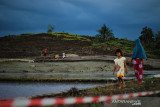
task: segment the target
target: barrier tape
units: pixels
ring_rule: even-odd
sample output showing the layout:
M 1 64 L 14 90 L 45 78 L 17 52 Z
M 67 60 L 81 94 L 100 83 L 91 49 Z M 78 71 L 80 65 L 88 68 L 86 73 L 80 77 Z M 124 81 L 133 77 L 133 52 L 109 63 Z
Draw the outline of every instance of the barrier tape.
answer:
M 135 97 L 144 96 L 155 94 L 156 94 L 160 93 L 160 90 L 158 90 L 156 91 L 139 92 L 135 93 L 123 94 L 108 96 L 104 96 L 88 97 L 78 97 L 62 98 L 46 98 L 30 99 L 25 98 L 21 99 L 20 98 L 5 100 L 0 100 L 0 107 L 27 107 L 44 106 L 49 106 L 58 105 L 75 104 L 85 103 L 102 102 L 114 100 L 117 100 L 131 98 Z

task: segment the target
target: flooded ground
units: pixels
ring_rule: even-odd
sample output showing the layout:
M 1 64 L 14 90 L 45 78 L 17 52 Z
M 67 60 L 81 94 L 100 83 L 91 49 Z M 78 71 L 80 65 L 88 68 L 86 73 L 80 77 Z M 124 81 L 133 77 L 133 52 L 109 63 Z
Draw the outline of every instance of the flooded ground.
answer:
M 116 74 L 114 75 L 112 75 L 112 72 L 98 72 L 100 73 L 93 72 L 89 73 L 89 72 L 86 73 L 82 72 L 84 73 L 79 72 L 77 73 L 73 72 L 67 73 L 64 72 L 60 73 L 0 73 L 0 77 L 26 77 L 41 78 L 48 78 L 63 79 L 116 79 Z M 158 70 L 155 70 L 151 71 L 144 71 L 144 77 L 148 75 L 151 75 L 160 74 L 160 71 Z M 124 78 L 127 79 L 131 79 L 135 78 L 135 75 L 133 71 L 129 71 L 129 72 L 127 75 L 126 73 Z
M 28 77 L 38 78 L 67 79 L 117 79 L 115 74 L 113 77 L 112 72 L 114 64 L 114 63 L 102 61 L 95 61 L 75 62 L 41 62 L 43 63 L 16 62 L 10 61 L 12 62 L 0 62 L 0 77 Z M 100 85 L 104 85 L 105 84 L 93 83 L 65 83 L 37 82 L 22 82 L 24 83 L 18 82 L 0 82 L 0 99 L 5 98 L 24 97 L 31 96 L 41 94 L 53 93 L 60 92 L 62 91 L 72 89 L 70 88 L 75 87 L 79 89 L 84 88 L 92 87 Z M 126 73 L 124 79 L 134 79 L 135 77 L 133 70 L 133 67 L 128 66 L 129 72 L 126 76 Z M 160 74 L 160 70 L 144 70 L 144 76 L 155 74 Z
M 36 82 L 22 82 L 24 83 L 20 82 L 0 82 L 0 99 L 10 98 L 21 97 L 25 97 L 37 95 L 41 94 L 54 93 L 65 91 L 70 89 L 74 87 L 80 89 L 81 89 L 97 86 L 103 85 L 105 84 L 89 83 L 90 84 L 82 83 L 54 83 L 40 82 L 42 83 Z
M 20 62 L 11 61 L 9 62 L 0 62 L 0 77 L 7 78 L 7 77 L 30 78 L 41 79 L 39 78 L 52 79 L 117 79 L 116 77 L 116 73 L 115 75 L 112 75 L 112 74 L 114 63 L 110 62 L 102 61 L 91 61 L 73 62 L 40 62 L 42 63 Z M 127 75 L 126 73 L 124 79 L 134 79 L 135 77 L 134 70 L 133 72 L 133 67 L 128 66 L 129 71 Z M 151 75 L 160 74 L 160 70 L 144 70 L 144 77 L 148 75 Z

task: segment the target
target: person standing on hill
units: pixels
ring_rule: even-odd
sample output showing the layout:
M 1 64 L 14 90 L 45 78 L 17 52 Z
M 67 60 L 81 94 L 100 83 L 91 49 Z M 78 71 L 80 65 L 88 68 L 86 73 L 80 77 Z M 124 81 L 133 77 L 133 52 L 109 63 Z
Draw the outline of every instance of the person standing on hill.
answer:
M 62 55 L 63 60 L 66 56 L 64 52 L 63 51 Z
M 44 49 L 44 56 L 48 55 L 47 54 L 47 49 Z
M 134 65 L 134 69 L 135 75 L 138 81 L 136 81 L 140 84 L 142 84 L 143 78 L 143 73 L 144 59 L 147 59 L 147 57 L 145 53 L 144 49 L 140 41 L 140 39 L 137 39 L 135 42 L 136 45 L 133 51 L 132 57 L 131 60 L 131 64 L 133 62 Z

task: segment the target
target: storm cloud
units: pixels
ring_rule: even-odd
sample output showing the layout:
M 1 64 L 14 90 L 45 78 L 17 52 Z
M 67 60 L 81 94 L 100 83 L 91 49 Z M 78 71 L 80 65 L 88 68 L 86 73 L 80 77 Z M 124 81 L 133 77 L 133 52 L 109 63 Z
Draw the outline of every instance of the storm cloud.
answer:
M 127 38 L 133 40 L 140 36 L 140 33 L 143 27 L 147 26 L 152 28 L 155 33 L 160 29 L 160 0 L 0 0 L 0 36 L 11 34 L 32 33 L 39 33 L 47 31 L 48 23 L 56 26 L 55 32 L 62 32 L 62 31 L 66 32 L 93 36 L 97 34 L 96 30 L 100 29 L 103 24 L 106 24 L 106 26 L 111 28 L 116 37 L 123 38 Z

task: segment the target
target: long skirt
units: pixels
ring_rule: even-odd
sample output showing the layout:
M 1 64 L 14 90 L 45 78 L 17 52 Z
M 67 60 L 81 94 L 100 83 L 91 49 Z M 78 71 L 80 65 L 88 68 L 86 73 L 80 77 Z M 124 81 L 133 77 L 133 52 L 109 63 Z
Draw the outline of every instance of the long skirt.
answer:
M 142 82 L 143 80 L 143 68 L 142 59 L 140 59 L 136 58 L 138 59 L 133 59 L 134 69 L 135 75 L 138 81 L 138 82 Z

